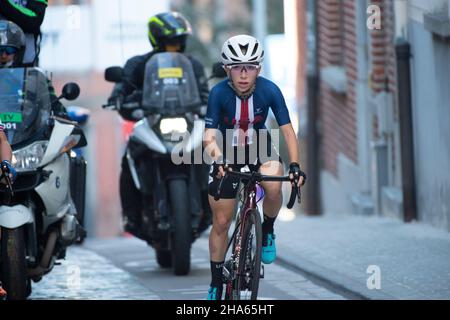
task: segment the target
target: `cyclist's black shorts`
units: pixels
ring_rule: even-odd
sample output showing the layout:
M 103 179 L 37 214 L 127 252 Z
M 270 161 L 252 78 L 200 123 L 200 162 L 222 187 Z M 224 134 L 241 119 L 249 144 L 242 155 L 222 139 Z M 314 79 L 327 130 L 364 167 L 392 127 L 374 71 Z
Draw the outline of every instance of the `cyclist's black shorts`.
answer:
M 257 155 L 251 155 L 248 147 L 239 149 L 239 147 L 234 147 L 234 155 L 233 160 L 228 158 L 227 157 L 226 152 L 224 152 L 224 158 L 233 163 L 230 166 L 233 171 L 240 171 L 243 167 L 247 166 L 251 172 L 259 171 L 261 165 L 269 161 L 276 161 L 283 163 L 275 146 L 270 141 L 267 147 L 268 153 L 267 157 L 259 157 L 259 151 Z M 235 199 L 238 191 L 239 178 L 229 176 L 223 181 L 220 197 L 222 199 Z M 217 176 L 219 171 L 219 166 L 214 164 L 211 167 L 209 176 L 208 191 L 209 195 L 215 196 L 220 180 Z M 239 151 L 245 152 L 245 157 L 244 161 L 239 161 L 237 155 Z

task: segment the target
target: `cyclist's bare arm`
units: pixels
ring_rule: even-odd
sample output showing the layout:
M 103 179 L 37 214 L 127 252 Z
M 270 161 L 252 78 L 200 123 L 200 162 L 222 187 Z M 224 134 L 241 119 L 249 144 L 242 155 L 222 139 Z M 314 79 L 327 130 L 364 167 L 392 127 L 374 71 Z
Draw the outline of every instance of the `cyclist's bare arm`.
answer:
M 216 135 L 217 129 L 207 128 L 205 130 L 204 140 L 204 144 L 205 150 L 210 157 L 214 160 L 215 160 L 221 156 L 222 154 L 218 145 L 216 141 Z
M 290 163 L 294 162 L 299 163 L 299 150 L 297 137 L 291 123 L 290 123 L 280 127 L 281 130 L 287 145 L 289 155 Z M 303 182 L 303 177 L 300 177 L 299 184 L 299 186 L 301 186 Z
M 2 131 L 0 131 L 0 161 L 7 160 L 11 162 L 12 154 L 12 150 L 10 145 L 4 132 Z M 0 181 L 0 183 L 5 184 L 6 184 L 5 178 Z M 1 171 L 0 173 L 1 175 Z
M 11 147 L 4 132 L 2 131 L 0 131 L 0 161 L 7 160 L 11 162 L 12 156 L 12 152 Z
M 215 161 L 216 160 L 223 155 L 217 143 L 216 137 L 217 129 L 210 128 L 206 128 L 205 130 L 204 143 L 205 150 L 210 157 Z M 223 177 L 224 173 L 224 172 L 220 166 L 220 173 Z
M 291 123 L 290 123 L 280 127 L 282 133 L 287 145 L 289 155 L 290 163 L 295 162 L 299 163 L 298 151 L 298 141 L 294 130 Z

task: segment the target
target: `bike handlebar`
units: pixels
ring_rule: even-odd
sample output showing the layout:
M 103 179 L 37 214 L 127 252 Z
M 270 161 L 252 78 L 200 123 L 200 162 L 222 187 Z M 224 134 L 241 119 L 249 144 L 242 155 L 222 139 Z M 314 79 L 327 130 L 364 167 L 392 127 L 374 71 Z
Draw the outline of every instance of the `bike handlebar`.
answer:
M 102 108 L 107 109 L 111 109 L 115 110 L 122 109 L 135 109 L 140 107 L 140 104 L 137 102 L 125 102 L 127 103 L 122 103 L 121 102 L 120 107 L 116 104 L 106 104 L 102 105 Z
M 275 176 L 263 175 L 259 173 L 255 172 L 251 173 L 245 173 L 233 171 L 227 171 L 220 181 L 215 195 L 213 200 L 217 201 L 220 199 L 220 195 L 223 183 L 229 174 L 230 175 L 236 177 L 240 179 L 247 179 L 251 182 L 260 182 L 265 181 L 272 182 L 276 181 L 285 182 L 289 182 L 292 180 L 287 176 Z M 301 191 L 299 187 L 293 186 L 291 190 L 290 199 L 287 205 L 287 208 L 290 209 L 292 208 L 297 197 L 298 197 L 298 202 L 301 203 Z

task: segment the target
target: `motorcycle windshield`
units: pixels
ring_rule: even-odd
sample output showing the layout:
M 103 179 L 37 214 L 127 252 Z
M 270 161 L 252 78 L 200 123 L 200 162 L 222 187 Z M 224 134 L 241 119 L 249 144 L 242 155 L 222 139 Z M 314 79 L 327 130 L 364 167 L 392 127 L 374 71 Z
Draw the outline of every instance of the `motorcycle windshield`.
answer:
M 46 76 L 42 71 L 36 68 L 15 68 L 11 69 L 0 69 L 0 119 L 6 128 L 5 132 L 9 142 L 13 146 L 25 141 L 35 134 L 40 129 L 44 127 L 50 115 L 50 107 L 51 109 L 50 96 Z
M 165 52 L 153 55 L 151 59 L 146 63 L 145 70 L 142 105 L 145 110 L 164 115 L 178 115 L 190 111 L 194 108 L 200 106 L 201 102 L 196 79 L 191 62 L 187 57 L 180 53 Z

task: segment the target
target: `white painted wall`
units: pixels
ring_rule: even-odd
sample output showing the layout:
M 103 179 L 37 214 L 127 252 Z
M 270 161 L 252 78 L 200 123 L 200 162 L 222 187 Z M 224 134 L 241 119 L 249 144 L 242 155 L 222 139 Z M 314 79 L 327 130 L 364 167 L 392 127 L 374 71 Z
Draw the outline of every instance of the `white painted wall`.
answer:
M 408 16 L 409 12 L 408 7 L 408 0 L 396 0 L 394 3 L 395 18 L 396 32 L 396 37 L 402 37 L 406 39 L 408 35 L 407 36 L 408 26 Z
M 102 71 L 107 67 L 113 65 L 122 65 L 132 56 L 150 51 L 151 47 L 147 35 L 147 22 L 152 15 L 169 10 L 169 0 L 150 1 L 146 0 L 133 0 L 131 5 L 130 1 L 120 0 L 93 0 L 91 5 L 55 6 L 50 6 L 47 10 L 42 29 L 44 36 L 41 48 L 40 65 L 45 69 L 56 71 L 74 71 L 93 70 Z
M 410 20 L 411 19 L 422 24 L 423 24 L 423 14 L 425 13 L 447 11 L 448 9 L 448 0 L 407 0 Z M 403 0 L 396 0 L 399 1 L 405 1 Z
M 410 0 L 409 5 L 410 18 L 408 23 L 409 31 L 408 39 L 411 44 L 412 52 L 411 68 L 412 74 L 414 150 L 417 196 L 417 202 L 419 219 L 430 224 L 450 231 L 450 93 L 448 85 L 450 81 L 450 47 L 448 43 L 437 38 L 424 28 L 422 18 L 424 13 L 433 12 L 448 12 L 449 0 L 422 1 L 418 0 Z

